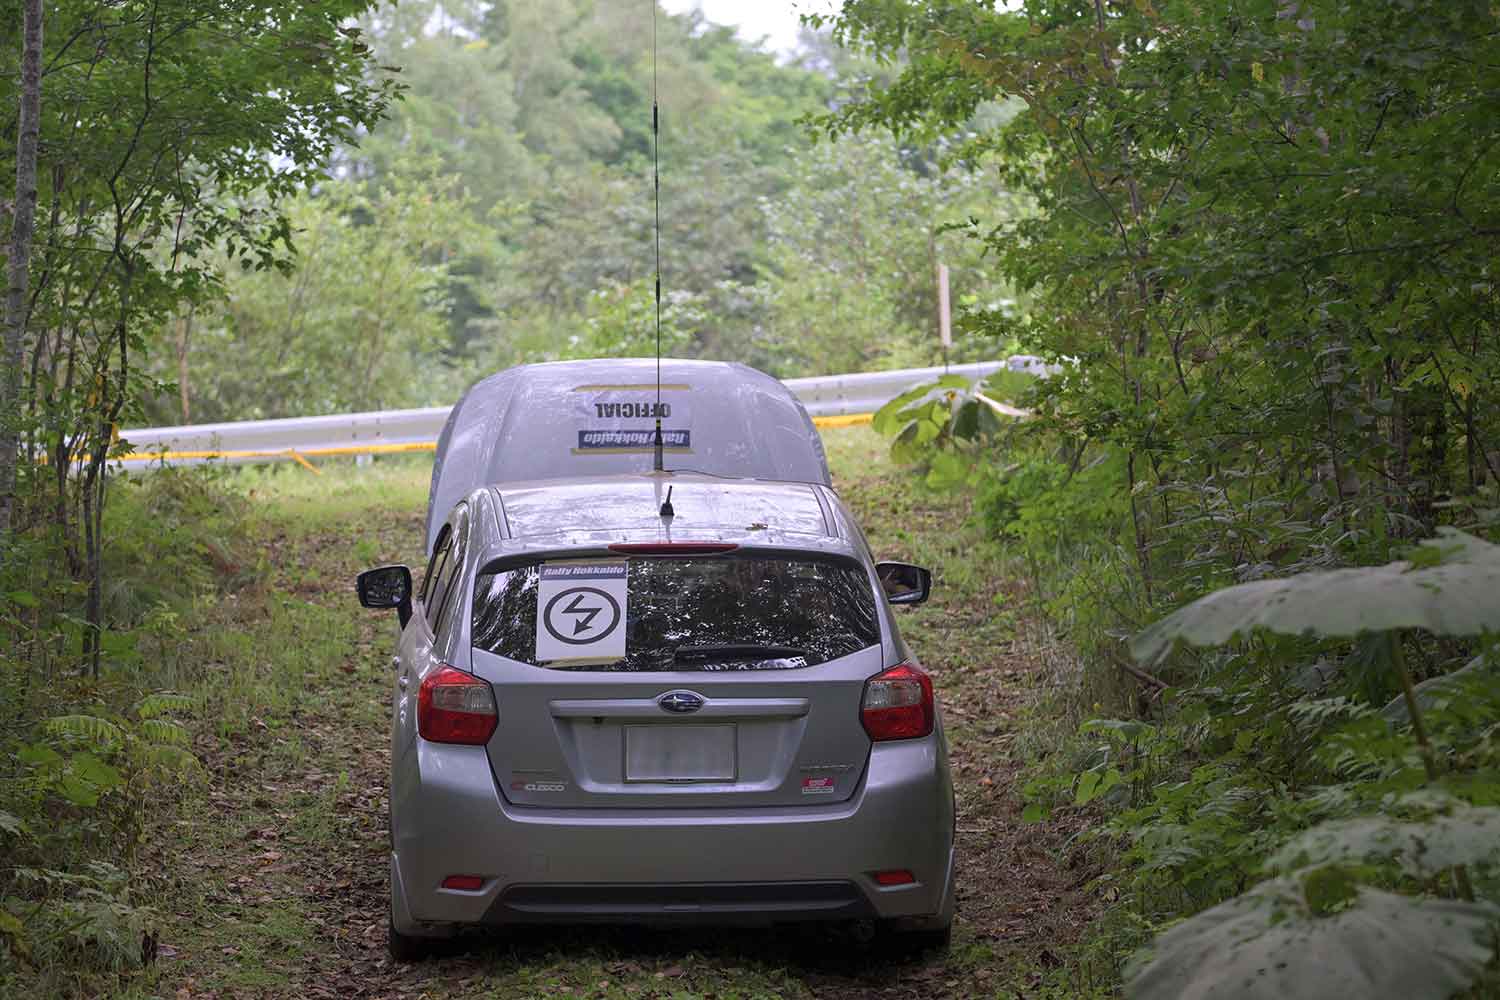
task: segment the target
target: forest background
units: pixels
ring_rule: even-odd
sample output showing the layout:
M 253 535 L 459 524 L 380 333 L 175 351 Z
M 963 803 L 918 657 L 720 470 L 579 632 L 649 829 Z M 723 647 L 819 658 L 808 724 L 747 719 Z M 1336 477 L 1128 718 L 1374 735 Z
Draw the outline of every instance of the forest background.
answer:
M 1033 352 L 1056 368 L 1050 378 L 992 389 L 1033 410 L 1033 419 L 1002 424 L 965 384 L 905 397 L 876 420 L 927 486 L 970 491 L 991 540 L 1014 558 L 1022 598 L 1078 655 L 1032 738 L 1027 819 L 1079 818 L 1090 889 L 1111 904 L 1068 974 L 1149 997 L 1235 973 L 1226 952 L 1281 969 L 1305 995 L 1333 995 L 1352 981 L 1403 996 L 1493 995 L 1500 888 L 1500 685 L 1496 685 L 1500 442 L 1500 23 L 1478 0 L 1029 0 L 1012 8 L 967 0 L 848 0 L 786 65 L 691 17 L 659 17 L 665 349 L 671 354 L 741 360 L 785 376 L 936 361 L 934 264 L 949 263 L 961 312 L 957 359 Z M 132 674 L 184 634 L 171 587 L 130 573 L 148 554 L 189 577 L 236 563 L 194 528 L 193 491 L 150 508 L 163 538 L 106 528 L 107 466 L 119 427 L 447 403 L 475 376 L 522 360 L 647 353 L 652 340 L 649 20 L 606 2 L 327 4 L 49 3 L 31 279 L 19 285 L 12 239 L 0 435 L 4 616 L 1 739 L 14 793 L 0 802 L 0 833 L 21 857 L 58 858 L 37 817 L 81 816 L 63 864 L 8 869 L 0 932 L 10 949 L 25 939 L 17 913 L 52 913 L 121 890 L 86 860 L 129 864 L 153 770 L 181 768 L 185 702 L 143 693 Z M 0 56 L 0 169 L 25 176 L 28 129 L 19 47 Z M 28 38 L 19 11 L 5 9 L 0 38 Z M 1124 958 L 1155 937 L 1158 958 L 1125 970 Z M 1386 964 L 1392 939 L 1404 945 L 1399 980 Z
M 808 31 L 798 56 L 780 60 L 693 14 L 657 17 L 654 46 L 648 8 L 574 0 L 546 4 L 419 1 L 380 10 L 367 18 L 366 35 L 379 66 L 398 66 L 402 98 L 373 132 L 337 149 L 327 178 L 286 202 L 296 253 L 293 271 L 227 269 L 217 295 L 179 311 L 150 370 L 178 390 L 151 397 L 143 417 L 154 423 L 245 419 L 445 404 L 481 375 L 518 363 L 580 357 L 651 355 L 654 349 L 651 106 L 653 84 L 661 96 L 663 350 L 670 355 L 741 361 L 783 377 L 930 364 L 938 359 L 936 266 L 940 257 L 952 268 L 955 297 L 1003 309 L 1012 300 L 980 266 L 982 248 L 943 229 L 1012 202 L 995 171 L 977 175 L 942 162 L 944 143 L 906 144 L 875 134 L 837 146 L 817 141 L 799 122 L 836 105 L 882 67 Z M 961 344 L 954 358 L 973 359 L 993 346 Z

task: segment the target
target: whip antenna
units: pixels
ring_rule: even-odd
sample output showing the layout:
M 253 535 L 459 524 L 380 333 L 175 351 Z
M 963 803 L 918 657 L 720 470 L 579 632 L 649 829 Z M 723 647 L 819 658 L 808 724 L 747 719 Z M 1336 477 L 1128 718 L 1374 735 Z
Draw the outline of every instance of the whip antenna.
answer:
M 659 142 L 659 119 L 657 71 L 657 0 L 650 0 L 652 8 L 652 131 L 655 280 L 655 324 L 656 392 L 654 451 L 654 471 L 664 471 L 661 413 L 661 262 L 660 241 L 661 232 L 660 211 Z

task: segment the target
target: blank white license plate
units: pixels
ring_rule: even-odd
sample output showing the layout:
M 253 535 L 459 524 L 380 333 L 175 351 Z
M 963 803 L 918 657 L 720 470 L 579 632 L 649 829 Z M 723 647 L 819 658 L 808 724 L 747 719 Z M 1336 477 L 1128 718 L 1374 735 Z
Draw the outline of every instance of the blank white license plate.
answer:
M 625 726 L 625 781 L 633 782 L 688 781 L 733 781 L 736 777 L 736 725 L 676 725 Z

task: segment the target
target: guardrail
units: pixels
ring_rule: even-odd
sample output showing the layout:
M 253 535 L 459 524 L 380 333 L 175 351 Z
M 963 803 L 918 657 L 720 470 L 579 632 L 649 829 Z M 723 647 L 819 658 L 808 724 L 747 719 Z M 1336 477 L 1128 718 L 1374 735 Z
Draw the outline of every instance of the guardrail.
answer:
M 451 406 L 282 419 L 122 430 L 120 437 L 134 445 L 134 452 L 119 459 L 129 467 L 150 464 L 193 464 L 215 461 L 232 464 L 295 461 L 311 466 L 306 459 L 320 456 L 361 455 L 433 450 Z M 801 400 L 816 423 L 825 426 L 865 422 L 880 406 L 912 387 L 950 373 L 977 380 L 1003 368 L 1039 373 L 1042 362 L 1032 357 L 1020 356 L 1001 361 L 868 373 L 855 373 L 784 380 L 786 385 Z

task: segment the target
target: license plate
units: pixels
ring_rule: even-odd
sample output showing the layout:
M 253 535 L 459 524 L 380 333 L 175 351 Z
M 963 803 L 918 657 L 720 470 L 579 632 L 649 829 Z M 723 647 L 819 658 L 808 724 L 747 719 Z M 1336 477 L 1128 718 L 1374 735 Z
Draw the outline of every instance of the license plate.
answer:
M 692 782 L 733 781 L 736 777 L 736 725 L 673 725 L 624 726 L 625 760 L 624 777 L 627 782 Z

